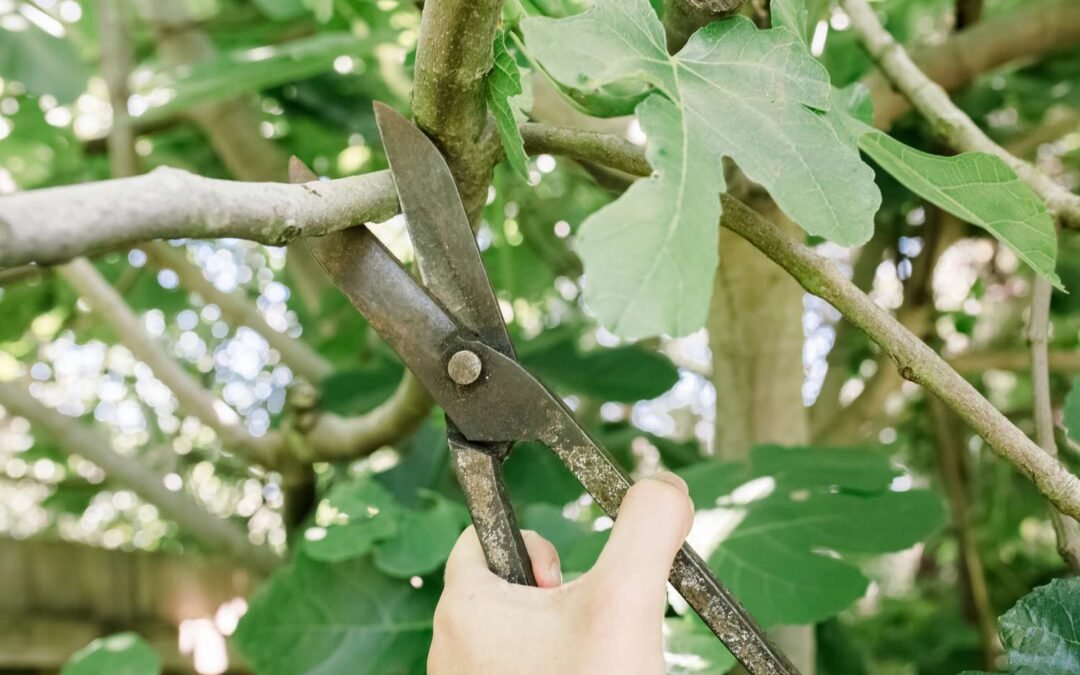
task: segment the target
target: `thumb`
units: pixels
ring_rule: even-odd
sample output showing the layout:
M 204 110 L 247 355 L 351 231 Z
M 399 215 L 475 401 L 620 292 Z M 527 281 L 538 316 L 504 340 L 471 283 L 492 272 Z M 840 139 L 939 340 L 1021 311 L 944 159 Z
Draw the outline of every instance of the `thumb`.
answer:
M 595 573 L 621 586 L 626 585 L 645 597 L 663 598 L 674 557 L 688 534 L 692 523 L 693 507 L 686 483 L 675 474 L 664 472 L 651 479 L 640 480 L 630 488 L 621 504 L 611 535 L 594 568 Z

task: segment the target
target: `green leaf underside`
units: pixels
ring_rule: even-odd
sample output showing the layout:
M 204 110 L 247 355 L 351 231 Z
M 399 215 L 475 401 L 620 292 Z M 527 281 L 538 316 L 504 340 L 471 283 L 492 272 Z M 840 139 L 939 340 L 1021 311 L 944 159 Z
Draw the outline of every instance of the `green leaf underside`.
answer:
M 1080 441 L 1080 375 L 1073 380 L 1069 393 L 1066 397 L 1063 409 L 1063 419 L 1068 437 L 1075 441 Z
M 1058 288 L 1064 290 L 1061 281 L 1055 272 L 1057 252 L 1057 237 L 1052 217 L 1041 200 L 1000 158 L 984 153 L 965 153 L 950 157 L 932 155 L 910 147 L 879 131 L 868 131 L 859 138 L 859 147 L 878 164 L 911 191 L 962 220 L 983 228 L 1009 247 L 1028 265 Z
M 667 55 L 663 28 L 647 0 L 622 0 L 600 3 L 587 12 L 561 21 L 532 17 L 521 24 L 530 50 L 554 78 L 570 86 L 592 88 L 617 81 L 642 80 L 658 89 L 636 108 L 640 123 L 649 139 L 648 158 L 656 173 L 650 178 L 637 181 L 621 198 L 592 215 L 581 227 L 576 245 L 586 269 L 586 302 L 606 327 L 631 339 L 661 332 L 680 336 L 703 326 L 717 258 L 718 193 L 724 189 L 721 156 L 732 157 L 748 177 L 766 187 L 780 206 L 809 232 L 849 246 L 867 241 L 880 200 L 871 169 L 862 162 L 853 141 L 841 137 L 819 112 L 830 107 L 830 87 L 826 71 L 808 55 L 799 40 L 786 29 L 759 31 L 741 16 L 713 23 L 697 32 L 675 57 Z
M 453 546 L 468 520 L 468 514 L 462 506 L 432 493 L 434 504 L 424 511 L 408 511 L 403 514 L 397 535 L 377 544 L 374 550 L 374 561 L 377 568 L 385 574 L 400 578 L 408 578 L 433 572 L 440 568 L 447 559 Z
M 1037 673 L 1080 673 L 1080 578 L 1073 577 L 1053 580 L 1050 584 L 1038 588 L 1023 598 L 999 619 L 1000 632 L 1009 657 L 1009 672 L 1033 675 Z
M 438 589 L 428 585 L 416 590 L 404 581 L 393 579 L 377 571 L 368 557 L 327 565 L 300 555 L 292 565 L 275 573 L 253 599 L 234 636 L 234 640 L 255 672 L 265 675 L 293 675 L 298 672 L 313 675 L 403 675 L 422 671 L 430 642 L 432 620 Z
M 517 64 L 507 48 L 505 33 L 499 30 L 494 41 L 493 68 L 486 78 L 486 94 L 488 106 L 494 117 L 508 163 L 521 178 L 528 179 L 527 159 L 511 100 L 512 98 L 523 93 L 520 74 Z
M 327 503 L 339 512 L 331 521 L 307 530 L 303 544 L 303 552 L 313 559 L 328 562 L 342 561 L 361 556 L 370 552 L 378 542 L 395 536 L 403 519 L 403 510 L 383 486 L 371 479 L 365 478 L 358 481 L 336 486 L 327 497 Z
M 638 345 L 624 345 L 612 348 L 599 348 L 582 352 L 575 345 L 577 335 L 565 331 L 565 339 L 558 339 L 532 349 L 527 342 L 521 351 L 520 360 L 528 369 L 550 385 L 599 400 L 630 403 L 659 396 L 675 385 L 679 377 L 677 369 L 666 356 Z
M 161 672 L 161 661 L 159 656 L 141 636 L 132 632 L 125 632 L 94 640 L 73 655 L 62 668 L 61 675 L 155 675 Z
M 698 508 L 712 508 L 718 499 L 751 480 L 771 479 L 771 494 L 732 509 L 741 519 L 708 558 L 715 572 L 761 623 L 768 625 L 815 622 L 839 612 L 864 594 L 869 581 L 845 555 L 877 554 L 904 549 L 918 542 L 941 523 L 944 515 L 938 498 L 928 491 L 889 492 L 889 485 L 898 474 L 885 456 L 861 449 L 754 447 L 748 466 L 731 463 L 704 463 L 679 472 L 686 478 Z

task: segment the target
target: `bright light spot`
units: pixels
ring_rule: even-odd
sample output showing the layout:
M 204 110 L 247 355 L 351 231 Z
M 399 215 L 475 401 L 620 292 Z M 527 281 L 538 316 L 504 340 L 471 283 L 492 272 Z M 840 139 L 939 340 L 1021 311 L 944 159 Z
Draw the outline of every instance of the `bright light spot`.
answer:
M 561 220 L 554 225 L 554 232 L 557 237 L 561 238 L 565 238 L 571 234 L 571 227 L 567 221 Z
M 816 57 L 821 55 L 824 51 L 828 34 L 829 26 L 826 21 L 822 20 L 816 24 L 811 41 L 810 49 L 812 55 Z
M 192 655 L 194 670 L 201 675 L 218 675 L 225 672 L 229 665 L 225 641 L 221 633 L 219 633 L 212 620 L 204 618 L 183 620 L 179 625 L 179 652 Z
M 62 38 L 65 34 L 64 26 L 58 21 L 51 16 L 40 9 L 27 3 L 23 3 L 19 5 L 18 11 L 30 22 L 43 31 L 56 38 Z
M 334 59 L 333 64 L 333 69 L 338 73 L 344 75 L 353 72 L 355 68 L 355 61 L 351 56 L 343 55 Z
M 514 319 L 514 311 L 511 303 L 503 299 L 499 299 L 498 302 L 501 314 L 505 323 L 510 324 Z
M 536 159 L 536 164 L 538 169 L 543 173 L 551 173 L 556 167 L 556 161 L 553 156 L 546 154 L 541 154 Z
M 11 131 L 13 130 L 13 126 L 12 122 L 8 119 L 4 117 L 0 117 L 0 141 L 10 135 Z
M 164 476 L 163 483 L 166 489 L 173 492 L 177 492 L 183 487 L 183 481 L 180 475 L 175 473 L 169 473 Z
M 365 145 L 351 145 L 339 153 L 337 161 L 339 171 L 344 174 L 351 174 L 360 170 L 371 158 L 371 149 Z
M 831 17 L 830 23 L 833 29 L 840 31 L 846 30 L 850 25 L 850 18 L 843 10 L 835 9 Z
M 738 487 L 731 493 L 730 499 L 733 504 L 744 505 L 764 498 L 770 495 L 775 490 L 776 482 L 774 478 L 770 476 L 763 476 L 750 481 Z
M 66 107 L 58 106 L 46 112 L 45 117 L 46 122 L 52 126 L 57 127 L 64 127 L 70 124 L 72 120 L 72 112 Z
M 913 482 L 911 476 L 907 474 L 903 474 L 893 479 L 890 484 L 890 491 L 897 492 L 904 492 L 910 490 L 913 486 Z
M 635 118 L 628 126 L 626 133 L 627 138 L 634 144 L 640 146 L 644 146 L 647 141 L 647 137 L 638 120 Z
M 131 266 L 138 268 L 144 266 L 147 261 L 147 257 L 146 253 L 139 249 L 131 249 L 128 254 L 128 261 Z
M 423 579 L 418 576 L 411 577 L 409 582 L 411 586 L 415 589 L 419 589 L 423 587 Z
M 165 289 L 170 290 L 177 288 L 179 284 L 179 279 L 176 272 L 170 269 L 164 269 L 158 272 L 157 278 L 158 284 Z
M 214 621 L 217 628 L 220 633 L 225 636 L 230 636 L 235 630 L 239 621 L 247 611 L 248 607 L 246 600 L 244 598 L 238 597 L 224 603 L 220 606 L 215 614 Z
M 59 13 L 62 20 L 68 23 L 73 23 L 79 21 L 83 15 L 82 9 L 78 2 L 71 0 L 65 0 L 60 4 Z
M 240 60 L 253 62 L 265 60 L 274 56 L 277 50 L 273 47 L 267 46 L 254 48 L 240 54 L 238 59 Z
M 149 102 L 146 97 L 137 94 L 133 94 L 128 98 L 127 105 L 129 115 L 133 117 L 138 117 L 144 114 L 149 108 Z

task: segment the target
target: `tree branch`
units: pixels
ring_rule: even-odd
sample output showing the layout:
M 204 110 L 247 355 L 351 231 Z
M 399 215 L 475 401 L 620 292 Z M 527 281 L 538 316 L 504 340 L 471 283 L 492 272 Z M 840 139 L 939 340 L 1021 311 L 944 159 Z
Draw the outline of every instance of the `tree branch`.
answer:
M 1050 320 L 1049 313 L 1052 289 L 1048 281 L 1040 276 L 1034 280 L 1027 337 L 1030 347 L 1032 384 L 1034 404 L 1034 416 L 1037 442 L 1050 457 L 1057 457 L 1058 451 L 1055 437 L 1048 362 L 1048 348 Z M 1051 508 L 1050 518 L 1055 531 L 1058 551 L 1074 573 L 1080 573 L 1080 523 Z
M 272 328 L 254 303 L 240 290 L 225 292 L 217 288 L 204 274 L 200 267 L 190 261 L 182 250 L 159 242 L 149 242 L 140 246 L 156 267 L 172 269 L 176 273 L 182 286 L 220 308 L 225 319 L 233 325 L 244 325 L 254 330 L 264 337 L 270 346 L 281 354 L 282 360 L 298 374 L 316 384 L 333 371 L 333 366 L 317 352 L 302 341 Z
M 280 440 L 273 436 L 254 437 L 246 429 L 237 415 L 209 392 L 177 362 L 146 332 L 141 323 L 119 293 L 107 282 L 90 262 L 84 259 L 77 259 L 58 270 L 103 321 L 111 327 L 120 341 L 129 347 L 135 356 L 146 363 L 157 377 L 175 394 L 182 410 L 195 416 L 218 433 L 226 447 L 241 453 L 251 460 L 268 467 L 274 466 Z
M 931 125 L 936 133 L 949 145 L 959 151 L 983 152 L 995 155 L 1003 161 L 1044 200 L 1048 208 L 1066 226 L 1080 228 L 1080 197 L 1071 193 L 1036 167 L 1014 156 L 993 141 L 961 110 L 953 103 L 943 88 L 928 77 L 917 67 L 906 52 L 884 28 L 866 0 L 842 0 L 841 4 L 850 17 L 854 28 L 867 52 L 885 75 Z
M 331 413 L 320 413 L 307 436 L 312 461 L 336 462 L 366 455 L 399 439 L 415 430 L 431 412 L 434 402 L 428 393 L 414 376 L 408 370 L 390 398 L 368 413 L 358 417 L 344 418 Z
M 158 507 L 164 516 L 174 521 L 200 541 L 211 551 L 222 551 L 250 568 L 269 575 L 282 561 L 269 549 L 253 545 L 242 530 L 229 521 L 218 518 L 208 512 L 192 497 L 184 492 L 172 492 L 165 487 L 164 476 L 132 458 L 114 451 L 109 437 L 99 429 L 86 425 L 46 407 L 34 399 L 26 389 L 13 382 L 0 382 L 0 403 L 10 414 L 24 417 L 38 430 L 47 432 L 64 451 L 81 456 L 102 468 L 111 479 Z
M 939 399 L 931 399 L 929 403 L 930 411 L 934 424 L 937 447 L 936 457 L 942 484 L 949 503 L 951 526 L 957 543 L 959 559 L 959 576 L 964 582 L 965 596 L 979 634 L 984 668 L 994 670 L 1001 650 L 996 623 L 996 614 L 991 603 L 984 569 L 979 553 L 972 524 L 965 468 L 964 430 L 955 423 L 955 417 Z
M 904 378 L 921 385 L 939 397 L 984 439 L 995 452 L 1015 465 L 1061 511 L 1075 517 L 1080 516 L 1080 479 L 1073 475 L 1058 461 L 1044 452 L 931 349 L 853 285 L 836 267 L 804 245 L 785 236 L 773 225 L 734 198 L 724 195 L 722 199 L 724 211 L 723 225 L 743 236 L 796 278 L 807 291 L 828 301 L 876 342 L 893 359 Z
M 318 236 L 364 222 L 382 222 L 397 213 L 397 199 L 390 173 L 382 171 L 326 182 L 291 185 L 275 183 L 243 183 L 201 177 L 173 168 L 160 168 L 148 174 L 127 178 L 17 193 L 0 197 L 0 266 L 7 267 L 29 263 L 48 264 L 153 239 L 238 237 L 277 246 L 302 236 Z
M 920 69 L 947 91 L 963 88 L 972 82 L 978 75 L 1015 60 L 1040 56 L 1075 46 L 1080 40 L 1080 4 L 1072 0 L 1046 0 L 1024 3 L 1018 9 L 987 19 L 961 31 L 938 45 L 926 48 L 915 54 L 913 59 Z M 888 130 L 892 123 L 910 109 L 910 104 L 904 96 L 894 91 L 889 82 L 881 73 L 874 73 L 861 80 L 869 89 L 873 102 L 875 127 Z

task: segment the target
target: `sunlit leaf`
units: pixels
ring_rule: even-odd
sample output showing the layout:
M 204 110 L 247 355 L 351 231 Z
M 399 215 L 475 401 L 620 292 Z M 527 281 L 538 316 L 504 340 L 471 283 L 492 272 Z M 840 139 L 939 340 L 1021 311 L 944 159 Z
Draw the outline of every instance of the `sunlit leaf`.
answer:
M 28 92 L 36 96 L 51 95 L 61 104 L 71 104 L 85 91 L 90 72 L 71 40 L 50 35 L 33 24 L 23 21 L 21 16 L 15 15 L 11 21 L 25 25 L 23 29 L 15 30 L 0 27 L 0 77 L 22 83 Z
M 586 302 L 604 325 L 622 336 L 637 337 L 659 333 L 683 335 L 703 326 L 717 260 L 718 193 L 725 188 L 720 157 L 730 156 L 750 178 L 763 185 L 786 213 L 811 233 L 845 245 L 858 245 L 869 239 L 880 198 L 870 167 L 863 164 L 853 141 L 841 139 L 819 112 L 831 107 L 828 75 L 792 33 L 784 29 L 760 31 L 742 16 L 715 22 L 698 31 L 675 57 L 667 54 L 664 30 L 647 0 L 622 0 L 600 3 L 587 12 L 562 21 L 532 17 L 521 23 L 529 50 L 554 77 L 568 86 L 591 88 L 613 82 L 645 82 L 658 90 L 637 107 L 637 115 L 648 140 L 648 159 L 656 171 L 652 178 L 637 181 L 620 199 L 593 215 L 580 229 L 577 245 L 586 269 Z
M 486 78 L 486 93 L 488 105 L 494 116 L 508 163 L 520 177 L 528 179 L 527 158 L 519 130 L 517 117 L 511 100 L 523 92 L 518 66 L 507 47 L 505 34 L 500 30 L 495 37 L 494 47 L 493 68 Z
M 1025 675 L 1040 673 L 1080 673 L 1080 577 L 1056 579 L 1025 596 L 1011 609 L 1000 617 L 999 625 L 1003 642 L 1008 654 L 1010 672 Z

